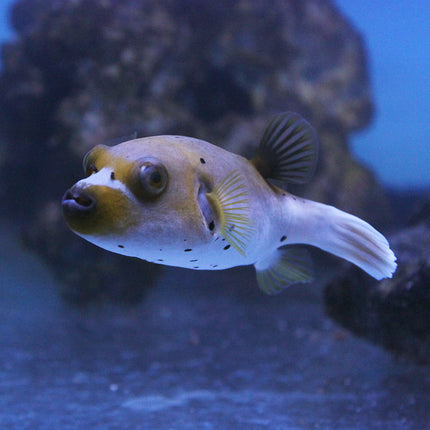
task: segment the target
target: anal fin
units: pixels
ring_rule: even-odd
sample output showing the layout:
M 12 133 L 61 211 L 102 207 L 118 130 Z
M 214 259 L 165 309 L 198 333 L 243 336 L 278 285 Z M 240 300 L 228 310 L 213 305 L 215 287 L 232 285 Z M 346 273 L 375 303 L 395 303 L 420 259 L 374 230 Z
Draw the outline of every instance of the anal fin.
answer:
M 288 247 L 275 250 L 269 257 L 255 263 L 255 267 L 258 285 L 262 291 L 270 295 L 278 294 L 291 285 L 297 283 L 305 283 L 313 281 L 313 273 L 311 257 L 308 251 L 302 247 Z

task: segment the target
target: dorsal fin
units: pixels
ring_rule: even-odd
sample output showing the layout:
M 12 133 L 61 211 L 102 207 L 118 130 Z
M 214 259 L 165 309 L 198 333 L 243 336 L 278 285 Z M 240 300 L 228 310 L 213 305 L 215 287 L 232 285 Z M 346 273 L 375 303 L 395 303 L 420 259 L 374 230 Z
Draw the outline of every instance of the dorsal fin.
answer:
M 292 112 L 286 112 L 277 115 L 271 120 L 265 130 L 261 139 L 259 147 L 255 156 L 251 161 L 260 173 L 266 179 L 272 179 L 288 183 L 302 184 L 309 182 L 315 171 L 318 157 L 318 140 L 317 135 L 313 127 L 303 118 L 299 114 Z

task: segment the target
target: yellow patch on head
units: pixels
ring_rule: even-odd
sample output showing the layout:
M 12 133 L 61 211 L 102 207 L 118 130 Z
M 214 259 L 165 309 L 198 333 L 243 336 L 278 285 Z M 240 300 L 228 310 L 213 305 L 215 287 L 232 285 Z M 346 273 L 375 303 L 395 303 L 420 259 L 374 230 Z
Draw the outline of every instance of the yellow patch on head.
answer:
M 102 236 L 105 235 L 119 235 L 123 233 L 133 226 L 138 224 L 138 218 L 134 204 L 121 190 L 111 188 L 107 186 L 95 185 L 85 188 L 85 193 L 92 197 L 96 203 L 94 209 L 80 216 L 66 216 L 66 220 L 71 229 L 79 234 L 84 235 Z
M 84 156 L 83 165 L 85 173 L 88 176 L 100 170 L 105 167 L 112 167 L 115 172 L 115 177 L 123 181 L 128 177 L 133 166 L 130 162 L 120 157 L 116 157 L 113 155 L 110 147 L 103 145 L 97 145 Z

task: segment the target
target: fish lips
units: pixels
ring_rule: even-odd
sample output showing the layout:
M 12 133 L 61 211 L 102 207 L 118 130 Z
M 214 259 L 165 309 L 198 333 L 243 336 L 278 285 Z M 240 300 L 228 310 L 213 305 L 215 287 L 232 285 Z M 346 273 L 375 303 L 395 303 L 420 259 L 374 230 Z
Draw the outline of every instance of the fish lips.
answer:
M 94 197 L 87 193 L 79 187 L 75 185 L 64 193 L 62 200 L 62 204 L 63 212 L 66 218 L 71 217 L 86 217 L 90 215 L 95 211 L 96 207 L 96 201 Z

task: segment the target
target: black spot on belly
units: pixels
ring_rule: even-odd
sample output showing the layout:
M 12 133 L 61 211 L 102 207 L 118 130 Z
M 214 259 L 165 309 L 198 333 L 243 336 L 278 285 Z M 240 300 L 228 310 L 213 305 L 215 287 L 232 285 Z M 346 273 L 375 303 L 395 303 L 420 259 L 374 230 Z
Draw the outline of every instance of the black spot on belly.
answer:
M 285 235 L 281 237 L 280 241 L 282 242 L 286 240 L 287 239 L 287 235 L 286 237 Z
M 124 248 L 124 246 L 122 245 L 118 245 L 119 248 Z
M 196 259 L 192 259 L 194 260 L 190 260 L 190 262 L 195 262 L 199 261 Z
M 218 267 L 218 265 L 216 264 L 211 264 L 210 266 L 214 268 Z
M 227 245 L 222 249 L 227 250 L 230 248 L 230 244 Z
M 199 269 L 199 266 L 195 266 L 192 268 L 196 269 Z
M 188 249 L 190 248 L 186 249 L 185 248 L 184 252 L 188 252 L 192 251 L 192 249 Z
M 215 227 L 214 221 L 211 221 L 209 224 L 209 230 L 213 231 Z
M 161 259 L 156 260 L 159 262 L 163 262 L 165 260 Z
M 113 172 L 112 171 L 110 176 L 111 180 L 115 180 L 115 173 Z
M 207 163 L 206 162 L 203 158 L 200 158 L 200 162 L 203 164 Z

